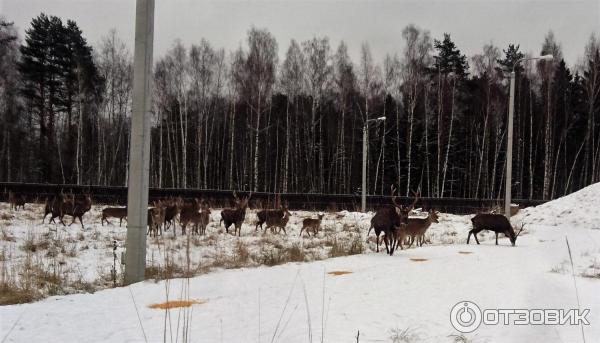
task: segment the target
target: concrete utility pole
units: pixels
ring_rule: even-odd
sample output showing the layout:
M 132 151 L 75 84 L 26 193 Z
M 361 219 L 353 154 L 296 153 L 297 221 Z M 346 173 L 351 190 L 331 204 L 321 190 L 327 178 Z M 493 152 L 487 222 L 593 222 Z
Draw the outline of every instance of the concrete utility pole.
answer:
M 366 210 L 366 191 L 367 185 L 366 181 L 367 177 L 367 166 L 368 144 L 368 127 L 369 123 L 375 121 L 379 122 L 380 121 L 384 121 L 387 117 L 380 117 L 378 118 L 370 119 L 366 121 L 363 127 L 363 149 L 362 168 L 361 205 L 361 211 L 364 213 Z
M 505 198 L 505 216 L 510 219 L 511 200 L 512 170 L 512 157 L 513 135 L 514 102 L 515 84 L 515 72 L 513 66 L 513 70 L 510 75 L 510 94 L 508 122 L 507 147 L 506 175 Z
M 130 284 L 144 280 L 145 272 L 147 215 L 149 186 L 150 134 L 151 97 L 153 47 L 154 15 L 154 0 L 137 0 L 136 5 L 133 98 L 132 109 L 130 155 L 128 187 L 128 217 L 125 266 L 125 283 Z
M 553 60 L 553 55 L 543 55 L 543 56 L 528 58 L 523 58 L 518 60 L 514 63 L 510 78 L 510 92 L 509 103 L 508 124 L 507 154 L 505 183 L 505 200 L 504 213 L 509 220 L 511 216 L 511 212 L 512 171 L 512 161 L 513 139 L 513 128 L 514 106 L 515 81 L 516 77 L 515 69 L 520 62 L 532 60 L 540 60 L 549 61 Z

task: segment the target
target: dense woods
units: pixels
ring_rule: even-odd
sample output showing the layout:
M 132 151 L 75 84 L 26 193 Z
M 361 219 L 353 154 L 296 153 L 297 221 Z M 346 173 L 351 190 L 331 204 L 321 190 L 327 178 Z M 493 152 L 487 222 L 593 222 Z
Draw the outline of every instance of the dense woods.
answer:
M 403 195 L 420 188 L 421 196 L 495 198 L 503 196 L 509 75 L 516 61 L 525 56 L 517 42 L 504 48 L 486 44 L 478 55 L 465 56 L 449 34 L 433 38 L 427 30 L 409 24 L 395 43 L 399 52 L 375 62 L 367 42 L 362 44 L 358 61 L 351 60 L 345 42 L 334 43 L 324 36 L 301 42 L 278 42 L 267 29 L 250 28 L 244 45 L 235 51 L 224 51 L 203 38 L 189 47 L 176 40 L 166 54 L 155 57 L 152 132 L 150 172 L 152 186 L 163 187 L 293 192 L 354 193 L 361 189 L 362 131 L 367 120 L 384 116 L 387 120 L 368 123 L 368 194 L 389 194 L 390 184 L 396 184 Z M 114 30 L 92 48 L 75 22 L 42 14 L 33 20 L 24 37 L 19 38 L 12 24 L 5 19 L 0 21 L 0 181 L 122 185 L 126 184 L 131 105 L 132 53 Z M 600 39 L 592 35 L 581 52 L 581 61 L 565 61 L 554 35 L 550 32 L 541 41 L 538 54 L 554 54 L 555 60 L 525 62 L 517 66 L 513 174 L 514 197 L 551 199 L 600 181 Z

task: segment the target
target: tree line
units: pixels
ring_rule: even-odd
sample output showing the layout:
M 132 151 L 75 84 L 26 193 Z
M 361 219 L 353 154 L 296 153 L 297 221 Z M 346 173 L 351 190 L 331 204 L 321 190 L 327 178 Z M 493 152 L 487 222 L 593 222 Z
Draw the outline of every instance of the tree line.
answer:
M 361 190 L 362 130 L 368 126 L 368 194 L 389 194 L 391 184 L 396 184 L 402 195 L 418 189 L 424 197 L 502 198 L 506 155 L 509 74 L 518 59 L 527 57 L 515 43 L 503 49 L 487 43 L 479 53 L 469 57 L 462 53 L 448 33 L 436 39 L 426 30 L 411 24 L 405 27 L 398 41 L 398 54 L 387 54 L 381 63 L 373 59 L 368 43 L 361 44 L 359 61 L 352 61 L 344 41 L 334 47 L 327 37 L 315 37 L 302 43 L 291 39 L 280 61 L 278 42 L 267 29 L 249 28 L 245 45 L 231 52 L 215 47 L 205 38 L 189 47 L 177 40 L 164 55 L 155 59 L 151 137 L 150 184 L 156 187 L 251 190 L 282 193 L 291 192 L 352 193 Z M 75 22 L 43 14 L 33 19 L 22 42 L 12 24 L 3 19 L 0 24 L 0 160 L 0 179 L 5 181 L 119 185 L 127 184 L 132 77 L 132 54 L 113 29 L 93 49 Z M 550 31 L 541 44 L 539 54 L 553 54 L 553 61 L 522 62 L 515 67 L 516 77 L 513 160 L 513 193 L 515 197 L 549 199 L 558 197 L 600 180 L 600 40 L 592 34 L 582 53 L 582 60 L 570 67 L 563 58 L 560 44 Z M 384 116 L 385 121 L 367 121 Z

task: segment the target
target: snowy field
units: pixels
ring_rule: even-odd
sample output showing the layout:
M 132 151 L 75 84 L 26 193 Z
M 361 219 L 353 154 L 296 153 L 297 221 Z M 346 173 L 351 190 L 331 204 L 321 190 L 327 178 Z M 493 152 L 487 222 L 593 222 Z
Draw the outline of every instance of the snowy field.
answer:
M 0 209 L 0 217 L 3 278 L 18 278 L 23 265 L 45 266 L 74 282 L 65 282 L 64 289 L 45 289 L 48 285 L 39 285 L 42 295 L 76 293 L 71 295 L 55 295 L 33 303 L 0 307 L 0 338 L 7 342 L 171 342 L 182 340 L 196 342 L 357 342 L 370 342 L 581 342 L 581 328 L 576 326 L 482 326 L 473 333 L 462 335 L 451 326 L 449 319 L 450 308 L 460 301 L 471 300 L 482 308 L 528 309 L 547 308 L 568 309 L 577 307 L 577 300 L 565 237 L 571 248 L 581 308 L 588 308 L 590 325 L 584 328 L 587 342 L 600 342 L 600 210 L 600 183 L 539 207 L 522 210 L 512 221 L 514 225 L 526 224 L 515 248 L 503 236 L 495 247 L 492 233 L 480 235 L 481 245 L 465 245 L 471 217 L 441 214 L 438 224 L 433 224 L 426 236 L 430 244 L 397 252 L 393 257 L 375 253 L 374 238 L 364 243 L 372 214 L 348 213 L 327 213 L 323 223 L 324 230 L 315 238 L 298 238 L 302 218 L 316 217 L 316 213 L 293 211 L 287 235 L 254 232 L 255 211 L 248 211 L 241 239 L 222 233 L 218 227 L 219 211 L 214 210 L 207 236 L 198 238 L 172 237 L 172 230 L 162 238 L 148 240 L 148 265 L 165 271 L 168 259 L 177 267 L 190 261 L 196 277 L 147 282 L 86 294 L 86 289 L 110 288 L 110 267 L 112 263 L 112 240 L 124 245 L 125 227 L 101 226 L 97 206 L 84 217 L 85 227 L 41 224 L 41 207 L 31 206 L 24 212 L 11 212 L 5 203 Z M 148 306 L 176 299 L 196 300 L 199 304 L 167 311 Z

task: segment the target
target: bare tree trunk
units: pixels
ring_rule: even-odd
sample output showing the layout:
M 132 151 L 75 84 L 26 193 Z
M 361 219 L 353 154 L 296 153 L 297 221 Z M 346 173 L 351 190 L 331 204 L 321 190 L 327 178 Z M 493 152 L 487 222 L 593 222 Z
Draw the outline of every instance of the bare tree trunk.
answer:
M 454 116 L 455 106 L 455 98 L 456 80 L 456 76 L 453 81 L 452 96 L 451 114 L 450 121 L 448 138 L 448 142 L 446 146 L 445 158 L 444 159 L 443 172 L 441 188 L 440 197 L 444 197 L 444 191 L 446 180 L 446 176 L 448 164 L 449 154 L 450 149 L 452 141 L 452 136 Z

